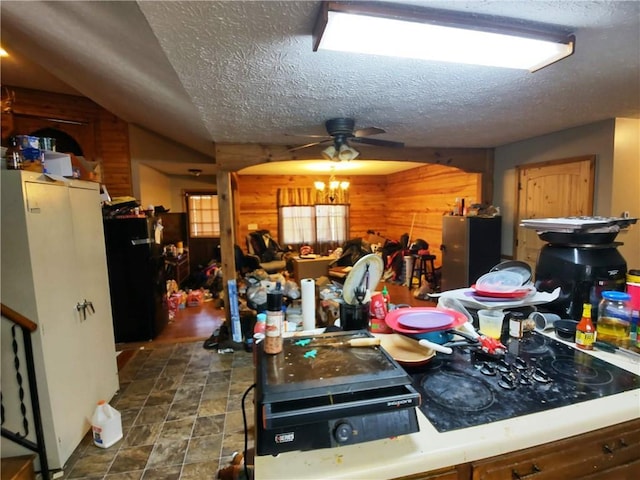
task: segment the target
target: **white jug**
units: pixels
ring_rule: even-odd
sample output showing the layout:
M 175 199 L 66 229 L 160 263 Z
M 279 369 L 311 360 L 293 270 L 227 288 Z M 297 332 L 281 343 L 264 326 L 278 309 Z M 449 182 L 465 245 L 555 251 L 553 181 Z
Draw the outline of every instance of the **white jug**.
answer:
M 91 420 L 93 439 L 95 445 L 102 448 L 108 448 L 124 437 L 123 436 L 121 418 L 121 414 L 104 400 L 100 400 L 98 403 Z

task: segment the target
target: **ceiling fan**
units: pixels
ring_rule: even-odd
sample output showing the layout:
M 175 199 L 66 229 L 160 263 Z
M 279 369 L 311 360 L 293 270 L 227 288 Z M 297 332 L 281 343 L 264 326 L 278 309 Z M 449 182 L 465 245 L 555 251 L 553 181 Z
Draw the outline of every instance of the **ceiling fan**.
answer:
M 326 121 L 325 124 L 328 136 L 307 135 L 304 136 L 321 138 L 321 140 L 288 149 L 289 152 L 295 151 L 314 146 L 332 142 L 334 143 L 321 152 L 325 158 L 338 161 L 355 159 L 360 153 L 350 146 L 349 142 L 385 147 L 404 148 L 404 143 L 400 142 L 370 138 L 370 136 L 385 133 L 385 130 L 377 127 L 369 127 L 355 130 L 355 120 L 351 118 L 334 118 Z

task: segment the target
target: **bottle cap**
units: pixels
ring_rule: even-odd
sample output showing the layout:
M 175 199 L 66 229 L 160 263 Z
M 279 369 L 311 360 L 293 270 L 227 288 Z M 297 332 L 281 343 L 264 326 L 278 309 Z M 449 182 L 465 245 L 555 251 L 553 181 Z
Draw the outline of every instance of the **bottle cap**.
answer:
M 281 311 L 283 303 L 283 293 L 279 290 L 275 290 L 267 293 L 267 310 L 272 311 Z

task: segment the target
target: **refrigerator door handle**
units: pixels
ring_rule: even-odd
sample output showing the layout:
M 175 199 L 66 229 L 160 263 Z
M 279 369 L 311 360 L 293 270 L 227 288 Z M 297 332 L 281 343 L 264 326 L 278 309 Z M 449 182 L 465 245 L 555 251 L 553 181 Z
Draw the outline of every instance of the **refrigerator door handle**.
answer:
M 131 240 L 131 244 L 135 246 L 139 245 L 150 244 L 152 243 L 152 239 L 150 238 L 146 238 L 142 239 L 133 239 Z

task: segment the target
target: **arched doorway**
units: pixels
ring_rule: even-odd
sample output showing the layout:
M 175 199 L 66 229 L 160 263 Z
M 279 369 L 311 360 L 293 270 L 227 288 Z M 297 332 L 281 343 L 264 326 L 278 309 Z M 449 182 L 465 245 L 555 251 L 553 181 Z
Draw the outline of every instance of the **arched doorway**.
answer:
M 65 132 L 58 129 L 47 127 L 49 128 L 42 128 L 31 132 L 29 135 L 34 136 L 51 138 L 55 139 L 55 151 L 63 153 L 70 153 L 76 156 L 84 156 L 83 151 L 80 145 L 72 136 Z

